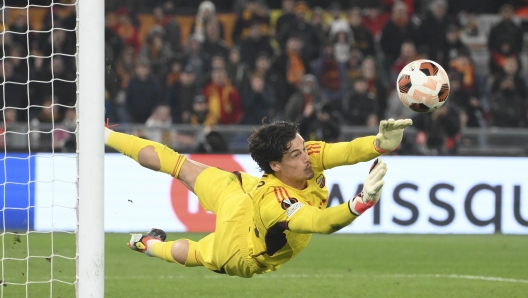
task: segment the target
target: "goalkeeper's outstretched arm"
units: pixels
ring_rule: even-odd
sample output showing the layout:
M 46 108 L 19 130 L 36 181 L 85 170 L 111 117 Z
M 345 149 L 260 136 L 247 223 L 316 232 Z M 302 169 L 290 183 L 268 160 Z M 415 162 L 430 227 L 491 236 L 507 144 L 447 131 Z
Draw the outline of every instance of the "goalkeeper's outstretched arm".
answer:
M 342 142 L 331 144 L 326 144 L 323 157 L 322 164 L 323 169 L 330 169 L 337 166 L 350 165 L 370 160 L 382 154 L 388 153 L 396 149 L 402 141 L 404 129 L 413 123 L 411 119 L 400 119 L 398 120 L 390 119 L 380 121 L 379 132 L 376 136 L 371 136 L 358 138 L 349 142 Z
M 387 170 L 386 165 L 378 158 L 374 163 L 364 183 L 364 187 L 362 192 L 349 201 L 336 207 L 331 207 L 323 210 L 310 206 L 303 205 L 302 203 L 298 202 L 288 208 L 286 212 L 289 218 L 288 225 L 288 229 L 294 232 L 301 233 L 314 233 L 329 234 L 335 232 L 348 225 L 363 213 L 374 205 L 379 201 L 381 194 L 381 190 L 384 184 L 383 178 Z

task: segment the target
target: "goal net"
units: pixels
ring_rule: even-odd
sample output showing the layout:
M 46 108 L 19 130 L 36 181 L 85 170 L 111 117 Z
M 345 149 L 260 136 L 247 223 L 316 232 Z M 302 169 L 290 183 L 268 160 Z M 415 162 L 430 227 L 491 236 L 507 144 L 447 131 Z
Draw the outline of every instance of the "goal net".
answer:
M 0 140 L 2 146 L 0 178 L 2 201 L 0 212 L 1 220 L 1 256 L 0 297 L 102 297 L 104 273 L 103 259 L 104 245 L 102 223 L 102 172 L 102 134 L 103 112 L 103 100 L 95 100 L 90 103 L 83 99 L 82 91 L 88 91 L 87 84 L 81 82 L 82 55 L 90 56 L 90 48 L 82 49 L 80 22 L 82 18 L 81 4 L 102 4 L 102 0 L 85 0 L 13 1 L 1 0 L 1 38 L 2 52 L 0 69 L 2 89 L 0 93 L 2 98 Z M 94 205 L 101 215 L 95 215 L 95 210 L 85 212 L 88 194 L 86 189 L 94 189 Z M 91 91 L 83 96 L 102 97 L 101 83 L 93 81 Z M 97 80 L 93 74 L 99 71 L 99 78 L 103 73 L 103 66 L 88 70 L 84 80 Z M 92 35 L 84 34 L 86 38 L 97 37 L 104 40 L 103 30 L 96 25 Z M 91 153 L 89 146 L 82 149 L 89 139 L 94 140 L 92 145 L 100 148 Z M 98 252 L 93 248 L 85 248 L 89 241 L 98 246 Z M 93 17 L 94 12 L 88 11 L 94 21 L 102 21 L 102 16 Z M 101 179 L 85 178 L 98 172 Z M 92 166 L 86 160 L 94 157 L 94 153 L 100 157 L 91 160 Z M 94 46 L 91 55 L 99 53 Z M 91 290 L 82 290 L 88 288 L 87 282 L 91 282 Z M 87 104 L 95 106 L 92 110 L 86 108 Z M 92 220 L 92 228 L 86 226 Z M 104 59 L 99 55 L 101 66 Z M 90 263 L 89 267 L 82 265 Z

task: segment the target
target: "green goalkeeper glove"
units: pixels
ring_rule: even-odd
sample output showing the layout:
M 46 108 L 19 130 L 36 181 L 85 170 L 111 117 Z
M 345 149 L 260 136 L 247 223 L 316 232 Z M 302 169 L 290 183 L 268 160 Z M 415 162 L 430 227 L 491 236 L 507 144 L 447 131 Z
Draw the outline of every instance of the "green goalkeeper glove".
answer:
M 376 204 L 379 200 L 381 195 L 381 191 L 384 184 L 383 178 L 387 171 L 386 164 L 382 162 L 381 158 L 377 158 L 374 162 L 370 170 L 368 175 L 365 180 L 362 192 L 357 195 L 349 201 L 349 207 L 351 211 L 354 215 L 359 216 L 367 210 Z
M 404 128 L 412 124 L 412 119 L 404 119 L 396 120 L 392 119 L 380 121 L 379 131 L 374 142 L 375 148 L 379 153 L 386 153 L 394 150 L 398 147 L 402 140 Z

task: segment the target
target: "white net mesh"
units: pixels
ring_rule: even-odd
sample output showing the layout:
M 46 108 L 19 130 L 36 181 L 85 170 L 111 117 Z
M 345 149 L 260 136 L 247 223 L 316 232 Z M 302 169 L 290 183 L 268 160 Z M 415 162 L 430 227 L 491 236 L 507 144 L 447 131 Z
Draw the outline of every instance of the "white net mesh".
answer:
M 0 212 L 1 220 L 1 297 L 75 297 L 76 269 L 77 252 L 76 245 L 76 230 L 77 226 L 76 209 L 77 188 L 76 141 L 77 122 L 76 111 L 77 101 L 76 92 L 77 86 L 76 1 L 62 1 L 45 5 L 36 5 L 24 0 L 12 1 L 2 0 L 1 15 L 1 73 L 2 97 L 0 145 L 4 147 L 0 159 L 3 168 L 0 172 L 2 203 Z

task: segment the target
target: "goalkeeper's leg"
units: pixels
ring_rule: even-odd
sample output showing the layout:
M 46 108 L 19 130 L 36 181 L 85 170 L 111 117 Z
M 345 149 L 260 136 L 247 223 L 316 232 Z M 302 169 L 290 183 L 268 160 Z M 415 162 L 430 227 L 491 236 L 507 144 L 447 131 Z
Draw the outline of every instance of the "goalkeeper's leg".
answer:
M 159 143 L 139 138 L 139 137 L 113 131 L 105 127 L 105 141 L 107 145 L 133 159 L 141 165 L 152 170 L 159 171 L 170 175 L 179 180 L 190 190 L 194 192 L 194 187 L 198 176 L 204 170 L 210 167 L 195 161 L 189 160 L 186 157 Z
M 203 266 L 203 261 L 200 260 L 201 257 L 198 251 L 197 242 L 187 239 L 177 239 L 179 240 L 165 242 L 165 234 L 162 230 L 154 229 L 145 235 L 139 234 L 133 234 L 128 246 L 133 250 L 141 252 L 149 256 L 159 258 L 168 262 L 176 263 L 188 267 L 192 267 Z M 160 238 L 160 231 L 164 235 Z

